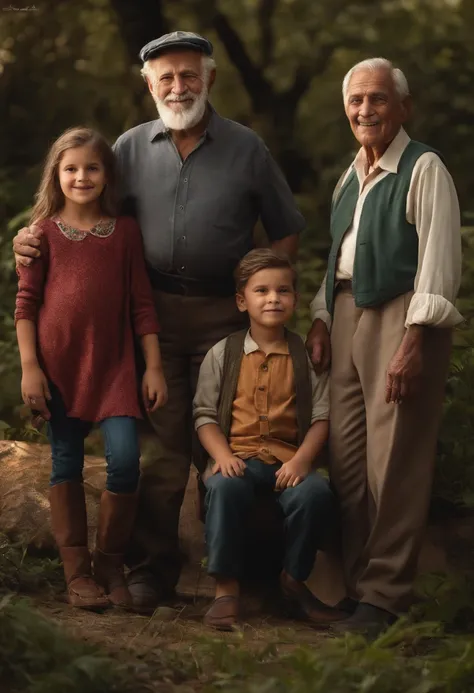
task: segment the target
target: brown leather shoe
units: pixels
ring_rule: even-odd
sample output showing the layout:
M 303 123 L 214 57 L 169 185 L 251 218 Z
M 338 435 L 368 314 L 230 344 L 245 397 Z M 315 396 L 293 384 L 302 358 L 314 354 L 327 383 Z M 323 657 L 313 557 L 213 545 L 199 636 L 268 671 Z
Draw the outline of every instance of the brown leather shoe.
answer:
M 304 621 L 315 627 L 322 628 L 329 628 L 330 624 L 347 618 L 347 614 L 335 608 L 325 604 L 316 597 L 303 582 L 292 581 L 291 586 L 283 579 L 281 581 L 281 587 L 284 604 L 284 609 L 288 617 Z
M 239 600 L 236 596 L 226 595 L 214 600 L 211 606 L 205 615 L 203 620 L 205 625 L 220 631 L 233 631 L 238 622 L 239 614 Z
M 90 551 L 87 546 L 87 518 L 84 489 L 81 482 L 64 482 L 51 487 L 50 493 L 51 519 L 53 534 L 57 543 L 62 561 L 65 578 L 67 586 L 68 600 L 72 606 L 91 610 L 102 610 L 110 606 L 109 602 L 103 590 L 94 580 L 92 576 Z
M 135 517 L 137 502 L 137 493 L 127 494 L 118 494 L 105 490 L 101 497 L 97 535 L 96 548 L 93 555 L 94 577 L 105 589 L 111 603 L 115 606 L 127 609 L 133 609 L 133 601 L 125 580 L 124 571 L 124 552 L 130 537 Z

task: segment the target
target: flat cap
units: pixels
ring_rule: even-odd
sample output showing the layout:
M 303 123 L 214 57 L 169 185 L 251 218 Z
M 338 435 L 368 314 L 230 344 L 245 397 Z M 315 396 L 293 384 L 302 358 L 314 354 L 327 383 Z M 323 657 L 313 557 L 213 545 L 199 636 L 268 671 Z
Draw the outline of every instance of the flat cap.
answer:
M 209 40 L 199 35 L 192 32 L 176 31 L 164 35 L 146 44 L 140 51 L 139 57 L 144 62 L 159 55 L 169 49 L 176 48 L 199 51 L 206 55 L 211 56 L 213 52 L 213 45 Z

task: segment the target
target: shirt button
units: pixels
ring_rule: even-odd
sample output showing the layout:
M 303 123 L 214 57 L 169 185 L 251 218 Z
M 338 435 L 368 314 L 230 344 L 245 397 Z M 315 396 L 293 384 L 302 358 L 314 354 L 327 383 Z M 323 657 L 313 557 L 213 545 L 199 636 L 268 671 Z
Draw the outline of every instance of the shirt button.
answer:
M 265 391 L 266 388 L 264 386 L 260 386 L 258 387 L 259 391 Z
M 261 367 L 262 372 L 263 371 L 267 371 L 268 369 L 268 365 L 264 363 Z
M 179 208 L 182 212 L 184 210 L 184 206 L 182 205 L 180 205 Z
M 183 181 L 185 183 L 189 182 L 188 181 L 188 178 L 184 178 Z
M 181 239 L 183 241 L 187 240 L 186 239 L 186 236 L 182 236 Z
M 184 271 L 185 270 L 185 266 L 184 265 L 180 267 L 180 271 Z

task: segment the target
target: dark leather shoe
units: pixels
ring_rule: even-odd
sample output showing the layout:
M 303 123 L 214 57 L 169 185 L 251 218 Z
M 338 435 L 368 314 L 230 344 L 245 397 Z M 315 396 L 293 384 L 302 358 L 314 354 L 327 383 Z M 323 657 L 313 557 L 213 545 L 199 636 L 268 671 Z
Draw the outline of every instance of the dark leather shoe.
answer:
M 359 601 L 354 599 L 350 597 L 345 597 L 337 603 L 334 608 L 340 611 L 344 612 L 350 616 L 355 612 L 359 604 Z
M 337 623 L 332 624 L 330 629 L 333 634 L 338 635 L 342 635 L 345 633 L 360 633 L 365 635 L 372 639 L 377 638 L 380 634 L 386 630 L 397 620 L 397 616 L 383 609 L 367 603 L 360 603 L 357 607 L 352 616 Z
M 233 631 L 238 621 L 239 615 L 239 599 L 231 595 L 226 595 L 214 600 L 204 617 L 204 624 L 217 630 L 222 631 Z
M 130 571 L 127 577 L 127 586 L 133 602 L 133 609 L 139 613 L 147 614 L 152 613 L 157 607 L 163 595 L 157 580 L 153 573 L 149 569 L 142 567 Z
M 319 628 L 328 628 L 331 623 L 344 619 L 346 614 L 334 607 L 327 605 L 315 596 L 304 583 L 295 583 L 290 587 L 282 581 L 281 586 L 283 600 L 284 610 L 287 616 L 294 619 L 304 621 L 313 626 Z

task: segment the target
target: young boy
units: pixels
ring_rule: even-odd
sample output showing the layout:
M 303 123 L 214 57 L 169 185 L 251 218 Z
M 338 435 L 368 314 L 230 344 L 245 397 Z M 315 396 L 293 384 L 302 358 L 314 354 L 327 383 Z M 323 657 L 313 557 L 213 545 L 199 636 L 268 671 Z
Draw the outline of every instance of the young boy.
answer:
M 241 312 L 247 311 L 250 319 L 250 330 L 234 334 L 215 345 L 207 354 L 201 367 L 194 403 L 194 420 L 200 441 L 209 454 L 211 464 L 204 476 L 206 517 L 205 524 L 208 555 L 208 571 L 216 580 L 215 599 L 205 617 L 205 623 L 220 630 L 231 630 L 239 617 L 239 581 L 245 537 L 245 518 L 254 499 L 256 485 L 265 485 L 276 490 L 275 499 L 280 504 L 285 520 L 285 560 L 280 582 L 284 598 L 290 602 L 293 611 L 314 625 L 325 626 L 344 617 L 342 613 L 320 602 L 305 585 L 313 566 L 316 554 L 336 522 L 335 499 L 326 480 L 312 468 L 328 437 L 328 399 L 327 376 L 316 377 L 300 337 L 284 328 L 294 313 L 296 302 L 296 274 L 289 261 L 268 249 L 255 249 L 243 258 L 236 270 L 237 305 Z

